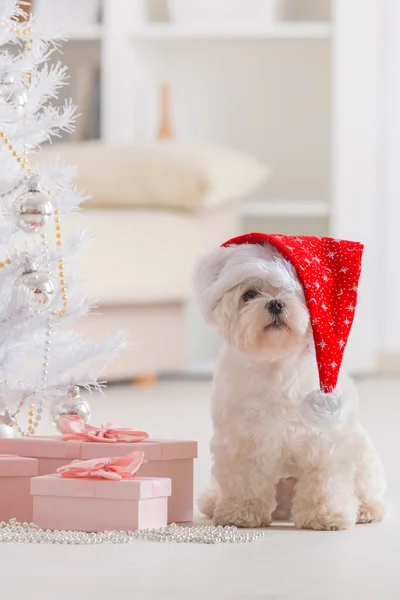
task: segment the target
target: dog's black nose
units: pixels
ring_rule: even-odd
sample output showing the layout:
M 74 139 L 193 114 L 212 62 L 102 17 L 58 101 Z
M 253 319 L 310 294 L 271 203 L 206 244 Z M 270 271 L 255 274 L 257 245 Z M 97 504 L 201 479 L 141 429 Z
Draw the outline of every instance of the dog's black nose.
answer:
M 270 313 L 274 315 L 278 315 L 282 312 L 285 307 L 285 303 L 281 300 L 277 299 L 272 299 L 267 303 L 266 307 Z

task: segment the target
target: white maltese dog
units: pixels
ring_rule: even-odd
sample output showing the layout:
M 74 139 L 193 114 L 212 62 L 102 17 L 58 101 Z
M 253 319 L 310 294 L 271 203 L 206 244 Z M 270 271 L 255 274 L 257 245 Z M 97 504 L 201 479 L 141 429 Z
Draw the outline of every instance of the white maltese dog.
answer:
M 357 419 L 358 402 L 356 388 L 348 376 L 339 372 L 342 355 L 352 323 L 356 301 L 362 251 L 361 244 L 330 239 L 250 234 L 231 240 L 198 262 L 193 283 L 205 318 L 216 326 L 226 343 L 214 378 L 212 397 L 212 418 L 214 431 L 211 444 L 213 459 L 213 484 L 199 499 L 200 511 L 213 518 L 214 524 L 244 527 L 267 527 L 275 519 L 291 517 L 297 527 L 324 530 L 346 530 L 356 524 L 382 520 L 386 513 L 384 501 L 385 481 L 381 462 L 366 432 Z

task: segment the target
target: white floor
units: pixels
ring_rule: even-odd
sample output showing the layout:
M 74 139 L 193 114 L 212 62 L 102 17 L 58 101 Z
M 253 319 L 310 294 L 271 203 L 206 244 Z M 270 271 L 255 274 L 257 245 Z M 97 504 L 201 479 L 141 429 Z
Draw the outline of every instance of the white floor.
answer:
M 362 419 L 369 430 L 386 466 L 389 485 L 388 498 L 393 504 L 394 517 L 387 524 L 361 525 L 348 532 L 321 532 L 297 531 L 290 527 L 273 527 L 265 531 L 265 537 L 262 541 L 246 545 L 167 545 L 138 541 L 129 546 L 103 546 L 87 547 L 3 544 L 0 548 L 0 597 L 5 600 L 68 600 L 129 598 L 133 600 L 204 600 L 269 599 L 276 598 L 302 600 L 398 600 L 400 596 L 400 518 L 397 510 L 400 500 L 400 381 L 376 380 L 359 384 L 362 400 Z M 148 431 L 152 436 L 197 439 L 199 443 L 199 458 L 196 465 L 196 486 L 199 490 L 207 481 L 209 465 L 208 446 L 210 427 L 208 416 L 209 382 L 166 382 L 150 388 L 113 387 L 109 390 L 106 398 L 92 397 L 93 423 L 109 420 Z

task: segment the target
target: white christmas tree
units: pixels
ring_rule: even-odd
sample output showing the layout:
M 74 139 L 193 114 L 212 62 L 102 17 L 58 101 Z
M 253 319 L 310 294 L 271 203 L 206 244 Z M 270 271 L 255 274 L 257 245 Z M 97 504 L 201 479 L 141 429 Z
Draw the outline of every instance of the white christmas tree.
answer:
M 81 291 L 74 261 L 84 242 L 84 233 L 78 232 L 68 240 L 63 238 L 63 218 L 77 210 L 86 196 L 71 183 L 76 169 L 56 162 L 41 164 L 39 160 L 32 161 L 32 155 L 38 152 L 42 143 L 63 132 L 73 132 L 76 115 L 74 105 L 69 101 L 59 108 L 50 102 L 57 97 L 59 89 L 67 83 L 67 69 L 61 63 L 48 61 L 58 47 L 58 41 L 35 30 L 34 20 L 24 12 L 22 5 L 15 0 L 1 0 L 0 5 L 0 339 L 0 436 L 14 435 L 15 430 L 22 435 L 30 435 L 36 432 L 46 404 L 52 404 L 55 423 L 61 414 L 76 413 L 87 420 L 90 407 L 79 396 L 79 387 L 100 388 L 99 379 L 105 363 L 122 343 L 120 334 L 99 343 L 86 341 L 75 331 L 70 329 L 74 320 L 85 316 L 92 306 Z

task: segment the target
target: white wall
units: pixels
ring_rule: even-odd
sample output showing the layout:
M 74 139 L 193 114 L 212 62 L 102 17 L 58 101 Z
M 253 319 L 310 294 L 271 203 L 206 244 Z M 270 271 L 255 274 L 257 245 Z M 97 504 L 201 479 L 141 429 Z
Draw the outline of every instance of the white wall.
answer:
M 382 217 L 381 221 L 382 233 L 382 308 L 381 351 L 385 353 L 400 353 L 400 250 L 399 246 L 400 208 L 400 4 L 399 0 L 387 0 L 382 3 L 383 19 L 381 31 L 382 47 L 382 91 L 381 98 L 383 130 L 382 149 L 382 169 L 383 175 L 382 198 Z

